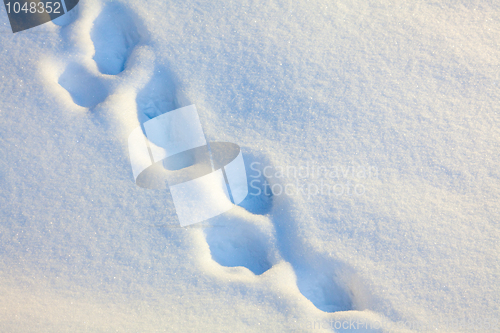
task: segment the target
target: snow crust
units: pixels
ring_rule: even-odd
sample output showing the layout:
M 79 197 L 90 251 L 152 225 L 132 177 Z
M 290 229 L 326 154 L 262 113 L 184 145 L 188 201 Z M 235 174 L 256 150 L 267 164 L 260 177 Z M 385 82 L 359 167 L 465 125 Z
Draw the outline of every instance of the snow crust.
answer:
M 82 0 L 71 12 L 55 21 L 12 35 L 4 9 L 0 19 L 0 331 L 17 332 L 286 332 L 290 331 L 341 332 L 472 331 L 473 327 L 445 326 L 454 321 L 491 325 L 482 332 L 498 331 L 500 288 L 499 249 L 500 155 L 499 59 L 500 5 L 493 1 L 294 1 L 116 1 Z M 221 216 L 181 229 L 169 191 L 136 187 L 128 155 L 127 136 L 145 121 L 175 109 L 195 103 L 207 141 L 235 143 L 241 147 L 251 194 L 240 204 Z

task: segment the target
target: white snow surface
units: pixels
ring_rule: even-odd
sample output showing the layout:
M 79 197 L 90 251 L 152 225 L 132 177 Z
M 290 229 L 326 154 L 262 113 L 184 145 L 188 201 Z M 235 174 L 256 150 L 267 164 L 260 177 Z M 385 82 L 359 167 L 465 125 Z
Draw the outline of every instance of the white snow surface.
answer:
M 0 332 L 339 332 L 474 331 L 474 327 L 444 327 L 446 321 L 491 322 L 480 332 L 499 331 L 500 277 L 499 259 L 500 157 L 500 3 L 493 1 L 280 0 L 200 1 L 117 1 L 81 0 L 76 9 L 55 21 L 13 35 L 4 9 L 0 19 Z M 256 180 L 258 192 L 224 214 L 197 225 L 181 228 L 169 190 L 148 190 L 135 185 L 128 155 L 127 138 L 135 127 L 163 113 L 195 103 L 207 141 L 236 143 L 241 147 L 249 181 Z M 281 177 L 277 171 L 301 169 L 303 178 Z M 338 193 L 318 193 L 323 181 L 329 181 Z M 365 323 L 354 330 L 350 323 Z

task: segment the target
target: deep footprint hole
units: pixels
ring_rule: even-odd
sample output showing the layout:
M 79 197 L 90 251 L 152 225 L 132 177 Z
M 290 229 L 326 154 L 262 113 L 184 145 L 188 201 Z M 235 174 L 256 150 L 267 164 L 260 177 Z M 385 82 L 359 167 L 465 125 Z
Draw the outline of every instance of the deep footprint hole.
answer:
M 212 259 L 223 266 L 230 267 L 242 266 L 247 268 L 255 274 L 260 275 L 272 267 L 272 265 L 268 257 L 269 247 L 266 242 L 265 235 L 261 234 L 258 230 L 250 225 L 241 224 L 234 220 L 225 226 L 216 225 L 212 228 L 205 229 L 206 240 L 210 248 Z
M 136 99 L 138 114 L 137 114 L 139 122 L 142 124 L 147 121 L 168 112 L 176 109 L 180 107 L 176 100 L 176 87 L 173 76 L 165 67 L 158 66 L 155 70 L 152 78 L 141 91 L 138 92 Z
M 102 83 L 100 79 L 92 75 L 87 69 L 80 65 L 72 62 L 66 69 L 57 82 L 69 92 L 74 103 L 83 107 L 91 108 L 104 101 L 108 95 L 108 88 Z
M 355 275 L 351 268 L 339 261 L 329 258 L 325 258 L 318 255 L 311 255 L 306 257 L 301 258 L 293 264 L 297 278 L 297 285 L 301 293 L 308 299 L 319 309 L 325 312 L 349 311 L 355 309 L 355 300 L 352 292 L 353 282 Z
M 351 295 L 341 284 L 337 282 L 337 277 L 335 273 L 327 273 L 320 270 L 310 271 L 312 270 L 296 270 L 298 288 L 304 296 L 308 299 L 319 309 L 325 312 L 332 312 L 353 310 Z
M 91 33 L 91 38 L 94 44 L 95 54 L 93 58 L 102 74 L 114 75 L 118 74 L 124 70 L 125 64 L 135 45 L 139 42 L 140 38 L 137 28 L 131 16 L 125 7 L 117 3 L 112 2 L 106 5 L 94 23 Z

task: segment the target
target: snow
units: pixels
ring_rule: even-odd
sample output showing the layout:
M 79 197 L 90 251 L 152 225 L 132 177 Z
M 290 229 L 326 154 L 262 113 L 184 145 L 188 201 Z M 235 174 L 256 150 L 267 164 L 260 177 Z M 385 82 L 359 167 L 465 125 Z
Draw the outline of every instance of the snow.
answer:
M 13 35 L 6 12 L 0 15 L 0 247 L 0 332 L 124 331 L 193 332 L 316 332 L 498 331 L 500 312 L 499 224 L 500 176 L 498 158 L 500 152 L 499 59 L 500 5 L 494 2 L 446 1 L 437 2 L 341 1 L 332 3 L 310 0 L 201 2 L 82 0 L 72 11 L 54 21 Z M 128 152 L 128 135 L 143 123 L 169 111 L 194 104 L 207 141 L 237 143 L 243 154 L 251 195 L 230 211 L 204 222 L 181 228 L 169 189 L 144 189 L 135 184 Z

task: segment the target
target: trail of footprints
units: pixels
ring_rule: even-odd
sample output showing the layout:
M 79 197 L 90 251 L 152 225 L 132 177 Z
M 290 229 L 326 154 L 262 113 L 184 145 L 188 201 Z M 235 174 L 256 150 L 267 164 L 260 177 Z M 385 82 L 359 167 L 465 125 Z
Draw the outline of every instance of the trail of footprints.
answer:
M 223 266 L 231 267 L 244 266 L 257 275 L 263 274 L 279 261 L 286 260 L 291 264 L 296 274 L 298 287 L 302 294 L 321 310 L 327 312 L 353 310 L 353 297 L 349 289 L 337 280 L 336 272 L 347 269 L 332 259 L 313 254 L 306 258 L 296 254 L 302 251 L 297 231 L 289 229 L 294 221 L 284 213 L 288 207 L 279 207 L 277 216 L 272 215 L 274 198 L 270 195 L 266 195 L 264 177 L 250 174 L 255 171 L 249 167 L 250 163 L 261 158 L 250 154 L 244 155 L 249 180 L 259 179 L 261 195 L 249 195 L 240 205 L 238 215 L 230 212 L 213 219 L 218 228 L 205 228 L 205 238 L 210 248 L 212 259 Z M 116 75 L 126 70 L 128 58 L 133 51 L 135 46 L 141 42 L 141 37 L 129 11 L 123 5 L 111 2 L 107 4 L 94 22 L 90 35 L 96 52 L 93 58 L 103 76 L 99 77 L 89 72 L 84 66 L 77 63 L 69 63 L 57 82 L 69 92 L 75 104 L 92 109 L 107 98 L 110 92 L 105 82 L 105 75 Z M 166 68 L 155 68 L 155 75 L 136 97 L 138 121 L 142 123 L 159 115 L 178 108 L 175 97 L 176 92 L 175 85 Z M 249 186 L 250 191 L 255 190 Z

